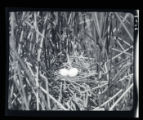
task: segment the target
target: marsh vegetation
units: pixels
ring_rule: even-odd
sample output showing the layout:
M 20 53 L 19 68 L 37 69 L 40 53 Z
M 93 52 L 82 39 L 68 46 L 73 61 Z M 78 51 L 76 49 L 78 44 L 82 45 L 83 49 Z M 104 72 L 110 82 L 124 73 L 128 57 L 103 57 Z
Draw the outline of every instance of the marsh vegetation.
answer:
M 133 106 L 133 72 L 134 68 L 133 64 L 134 38 L 134 18 L 133 14 L 124 12 L 63 12 L 43 11 L 36 12 L 27 11 L 19 12 L 9 12 L 9 43 L 10 47 L 9 54 L 9 65 L 8 108 L 12 110 L 68 110 L 72 111 L 79 110 L 97 111 L 112 110 L 117 110 L 121 111 L 126 110 L 131 110 Z M 60 69 L 69 69 L 72 67 L 78 69 L 78 74 L 75 76 L 65 76 L 59 73 Z

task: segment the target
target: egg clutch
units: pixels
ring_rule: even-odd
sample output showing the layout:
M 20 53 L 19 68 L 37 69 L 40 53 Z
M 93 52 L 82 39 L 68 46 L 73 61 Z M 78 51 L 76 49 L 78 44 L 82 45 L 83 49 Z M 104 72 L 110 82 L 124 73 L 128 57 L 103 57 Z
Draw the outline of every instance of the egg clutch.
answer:
M 59 72 L 59 74 L 66 77 L 67 76 L 73 77 L 77 76 L 78 72 L 79 72 L 77 68 L 72 68 L 68 70 L 69 69 L 62 68 L 64 69 L 60 69 Z

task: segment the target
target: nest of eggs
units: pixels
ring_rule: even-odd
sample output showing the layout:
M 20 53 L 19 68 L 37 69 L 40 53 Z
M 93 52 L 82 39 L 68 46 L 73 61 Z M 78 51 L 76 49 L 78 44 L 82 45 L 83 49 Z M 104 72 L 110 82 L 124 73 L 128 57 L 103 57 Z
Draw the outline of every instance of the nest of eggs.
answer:
M 97 86 L 107 82 L 102 80 L 99 81 L 98 77 L 96 62 L 95 63 L 94 59 L 82 58 L 73 58 L 71 55 L 70 58 L 70 65 L 67 63 L 63 63 L 63 67 L 62 65 L 61 68 L 55 71 L 55 79 L 54 83 L 56 83 L 55 87 L 53 84 L 51 94 L 52 94 L 54 95 L 56 99 L 58 99 L 60 103 L 64 105 L 68 110 L 92 110 L 93 108 L 92 109 L 93 105 L 95 107 L 99 105 L 99 97 L 97 97 L 97 95 L 100 90 L 97 90 L 99 89 L 93 91 L 92 89 Z M 54 94 L 53 94 L 53 90 L 55 91 Z M 97 103 L 96 101 L 97 99 Z M 57 89 L 54 89 L 55 88 Z

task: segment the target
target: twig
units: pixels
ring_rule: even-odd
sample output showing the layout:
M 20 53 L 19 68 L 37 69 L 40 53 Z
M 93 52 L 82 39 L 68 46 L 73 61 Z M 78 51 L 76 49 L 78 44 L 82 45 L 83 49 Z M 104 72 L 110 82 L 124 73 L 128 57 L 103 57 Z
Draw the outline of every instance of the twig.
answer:
M 124 19 L 121 15 L 121 18 L 123 18 L 122 22 L 123 20 L 123 24 L 126 20 L 129 24 L 129 20 L 128 22 L 127 19 L 129 16 L 128 12 L 124 17 Z M 120 22 L 118 29 L 118 31 L 121 27 L 121 24 Z
M 114 108 L 120 101 L 129 91 L 133 86 L 133 82 L 128 89 L 121 95 L 115 103 L 111 106 L 109 110 L 110 110 L 110 111 L 114 109 Z
M 97 107 L 92 110 L 99 111 L 104 111 L 106 109 L 103 108 Z
M 13 95 L 15 97 L 12 102 L 11 104 L 13 104 L 16 99 L 17 99 L 20 104 L 22 103 L 18 97 L 18 94 L 17 96 L 14 92 Z M 20 94 L 20 93 L 19 92 L 19 94 Z
M 20 39 L 20 43 L 22 42 L 23 38 L 23 29 L 21 32 Z M 21 43 L 20 45 L 19 43 L 18 50 L 18 54 L 22 53 L 21 52 Z
M 19 62 L 21 66 L 25 72 L 29 79 L 30 85 L 34 87 L 35 85 L 35 81 L 34 77 L 30 74 L 30 72 L 27 68 L 25 64 L 21 58 L 19 56 L 16 50 L 12 49 L 13 54 L 14 52 L 14 56 L 17 60 L 18 59 Z
M 43 49 L 41 49 L 43 45 L 44 38 L 43 36 L 40 42 L 40 48 L 38 49 L 38 53 L 37 58 L 38 62 L 40 62 L 40 58 L 42 50 Z M 43 30 L 42 34 L 44 37 L 45 31 L 45 30 Z
M 118 40 L 117 42 L 123 51 L 126 50 L 124 48 Z
M 30 63 L 26 61 L 27 66 L 29 70 L 33 77 L 34 76 L 35 76 L 30 66 Z
M 49 92 L 48 79 L 42 74 L 39 75 L 44 79 L 46 86 L 46 91 L 47 103 L 47 108 L 50 109 L 51 109 L 51 107 L 49 97 Z
M 114 77 L 112 80 L 113 81 L 119 77 L 119 75 L 120 75 L 128 69 L 131 64 L 132 66 L 132 63 L 129 63 L 127 64 L 121 68 L 118 72 Z M 121 74 L 121 72 L 122 72 L 122 73 Z
M 62 98 L 62 85 L 63 87 L 62 81 L 60 85 L 60 89 L 59 92 L 60 90 L 58 101 L 60 102 Z M 71 92 L 70 88 L 68 87 L 70 86 L 67 87 L 70 91 Z M 72 92 L 72 94 L 73 94 L 73 93 Z
M 64 110 L 69 110 L 67 109 L 59 102 L 51 95 L 49 94 L 50 99 L 51 99 L 56 103 L 57 103 L 58 106 Z M 47 92 L 44 88 L 40 86 L 40 88 L 46 95 L 47 93 Z
M 111 62 L 109 61 L 113 60 L 121 55 L 132 48 L 134 47 L 132 46 L 126 49 L 122 52 L 116 55 L 110 59 L 106 61 L 108 62 L 105 63 Z
M 97 13 L 95 13 L 95 18 L 96 22 L 95 22 L 97 26 L 97 30 L 99 37 L 100 41 L 101 39 L 101 33 L 99 25 L 98 16 L 97 18 Z
M 30 29 L 34 29 L 37 33 L 39 35 L 43 38 L 44 38 L 44 35 L 43 34 L 39 32 L 39 30 L 32 25 L 30 25 L 32 24 L 27 21 L 24 22 L 32 28 Z
M 38 66 L 36 66 L 36 75 L 35 73 L 36 79 L 35 77 L 36 84 L 37 89 L 39 86 L 39 80 L 38 82 L 39 78 L 39 74 L 40 62 L 41 58 L 40 60 L 41 55 L 42 49 L 41 49 L 43 46 L 44 37 L 41 38 L 43 39 L 41 39 L 39 48 L 37 52 L 37 56 Z M 34 26 L 36 31 L 40 31 L 38 30 L 37 21 L 37 15 L 35 11 L 34 16 Z M 39 101 L 39 95 L 38 91 L 36 91 L 37 93 L 36 92 L 37 106 L 37 110 L 39 110 L 39 103 L 40 99 Z M 37 33 L 36 36 L 36 40 L 38 44 L 38 39 L 39 35 Z M 43 37 L 45 33 L 45 28 L 42 33 Z
M 23 96 L 23 101 L 25 105 L 27 111 L 28 109 L 29 111 L 29 106 L 27 100 L 25 91 L 22 78 L 21 79 L 20 71 L 20 67 L 19 65 L 17 72 L 18 70 L 19 81 L 21 90 L 23 91 L 21 92 Z
M 126 80 L 124 79 L 132 76 L 133 76 L 133 74 L 129 74 L 131 75 L 125 76 L 118 81 L 121 81 Z
M 123 38 L 117 37 L 117 40 L 119 40 L 123 42 L 127 45 L 129 46 L 131 45 L 127 42 L 126 41 L 126 40 L 121 39 Z
M 105 86 L 106 85 L 108 85 L 108 82 L 104 84 L 96 87 L 92 88 L 92 90 L 95 90 Z
M 133 37 L 130 32 L 129 32 L 127 28 L 119 16 L 118 13 L 115 13 L 115 14 L 121 23 L 127 33 L 132 41 L 133 41 Z
M 72 14 L 71 12 L 67 23 L 69 25 L 72 15 Z
M 119 91 L 113 96 L 105 102 L 104 103 L 100 105 L 100 107 L 104 106 L 112 100 L 122 92 L 123 90 L 122 89 Z
M 120 50 L 115 48 L 111 48 L 112 50 L 122 53 L 123 51 Z M 133 55 L 127 52 L 124 52 L 126 54 L 131 56 Z

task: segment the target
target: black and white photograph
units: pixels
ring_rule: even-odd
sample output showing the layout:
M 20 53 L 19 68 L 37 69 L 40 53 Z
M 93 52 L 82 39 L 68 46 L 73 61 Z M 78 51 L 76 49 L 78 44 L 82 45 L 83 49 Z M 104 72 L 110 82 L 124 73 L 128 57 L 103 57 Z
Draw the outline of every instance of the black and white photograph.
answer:
M 133 93 L 135 82 L 135 47 L 136 40 L 134 36 L 135 26 L 134 15 L 132 12 L 120 11 L 44 11 L 40 10 L 38 11 L 10 11 L 8 14 L 8 20 L 9 24 L 8 28 L 9 40 L 9 53 L 8 60 L 9 58 L 8 79 L 8 97 L 7 101 L 8 110 L 33 111 L 130 111 L 133 109 L 134 101 L 134 91 Z

